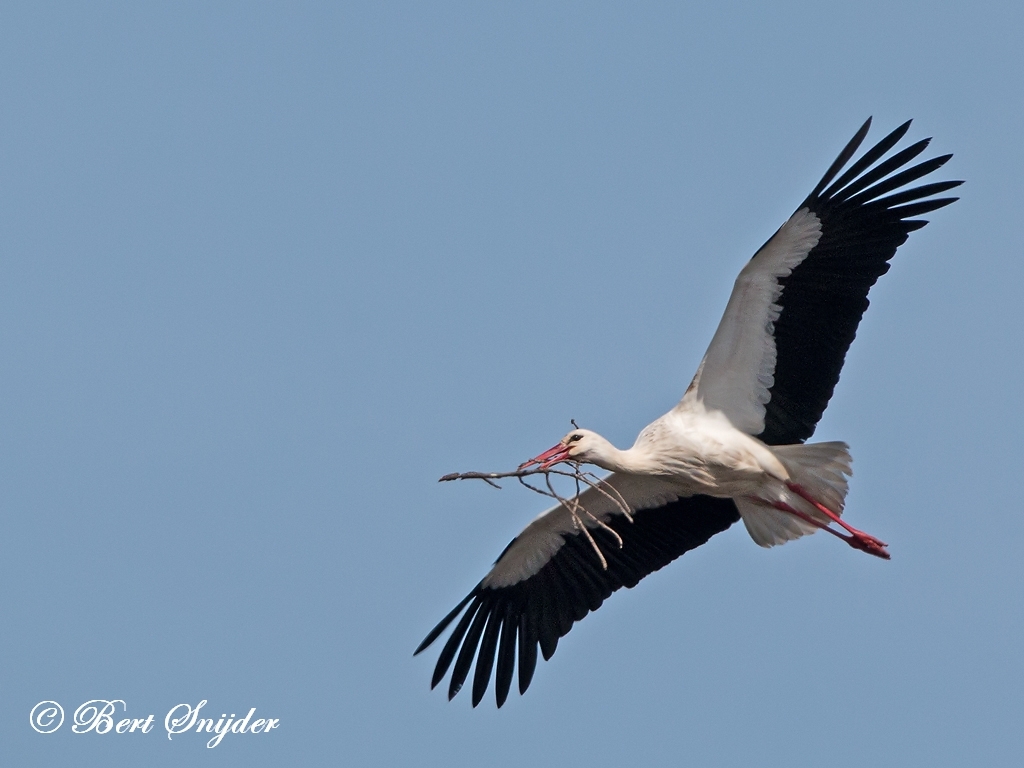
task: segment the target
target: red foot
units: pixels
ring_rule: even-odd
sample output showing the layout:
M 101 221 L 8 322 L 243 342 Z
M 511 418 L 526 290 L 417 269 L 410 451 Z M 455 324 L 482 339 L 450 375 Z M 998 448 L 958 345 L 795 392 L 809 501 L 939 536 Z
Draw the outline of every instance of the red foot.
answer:
M 860 533 L 860 535 L 855 535 L 848 537 L 843 537 L 851 547 L 858 549 L 867 553 L 887 560 L 891 559 L 891 555 L 885 549 L 887 545 L 875 538 L 869 535 Z

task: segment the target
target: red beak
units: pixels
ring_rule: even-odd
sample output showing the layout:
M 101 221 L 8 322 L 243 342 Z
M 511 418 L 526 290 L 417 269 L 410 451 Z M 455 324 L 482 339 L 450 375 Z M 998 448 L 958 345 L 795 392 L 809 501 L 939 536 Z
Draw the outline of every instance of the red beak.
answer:
M 547 469 L 551 466 L 560 462 L 569 460 L 569 446 L 559 443 L 536 457 L 525 462 L 519 466 L 519 470 L 534 465 L 539 465 L 541 469 Z

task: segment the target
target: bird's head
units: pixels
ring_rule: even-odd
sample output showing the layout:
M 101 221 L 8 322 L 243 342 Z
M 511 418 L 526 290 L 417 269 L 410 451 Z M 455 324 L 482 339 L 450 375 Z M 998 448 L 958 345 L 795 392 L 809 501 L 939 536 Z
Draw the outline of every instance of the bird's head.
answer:
M 520 465 L 520 470 L 534 465 L 539 465 L 541 469 L 547 469 L 558 463 L 567 461 L 572 462 L 601 464 L 600 460 L 610 446 L 607 440 L 591 430 L 575 428 L 564 437 L 558 444 L 532 459 Z

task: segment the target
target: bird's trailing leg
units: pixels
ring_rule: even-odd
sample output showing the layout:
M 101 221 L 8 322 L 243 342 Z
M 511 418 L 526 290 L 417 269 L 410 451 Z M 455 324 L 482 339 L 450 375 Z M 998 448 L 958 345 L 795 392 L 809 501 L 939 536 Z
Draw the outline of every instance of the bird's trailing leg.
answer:
M 808 514 L 800 511 L 785 502 L 779 501 L 769 502 L 763 499 L 756 499 L 760 502 L 779 510 L 795 516 L 808 523 L 841 539 L 854 548 L 884 559 L 890 559 L 890 554 L 884 549 L 887 545 L 875 538 L 843 523 L 839 520 L 837 515 L 823 507 L 802 493 L 798 494 L 825 514 L 851 532 L 849 536 L 843 534 L 816 520 Z
M 812 497 L 805 488 L 796 483 L 788 482 L 787 487 L 816 508 L 830 519 L 848 531 L 852 535 L 847 540 L 849 544 L 855 548 L 886 559 L 890 559 L 890 555 L 886 550 L 887 544 L 872 536 L 851 526 L 842 520 L 840 516 Z

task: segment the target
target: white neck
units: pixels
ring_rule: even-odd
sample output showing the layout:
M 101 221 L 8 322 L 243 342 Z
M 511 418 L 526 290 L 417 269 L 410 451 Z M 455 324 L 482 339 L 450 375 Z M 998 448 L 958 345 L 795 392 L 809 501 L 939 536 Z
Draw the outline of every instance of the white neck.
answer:
M 626 450 L 620 450 L 602 437 L 602 441 L 597 448 L 592 449 L 588 458 L 588 462 L 610 471 L 637 474 L 656 474 L 665 470 L 643 447 L 634 446 Z

